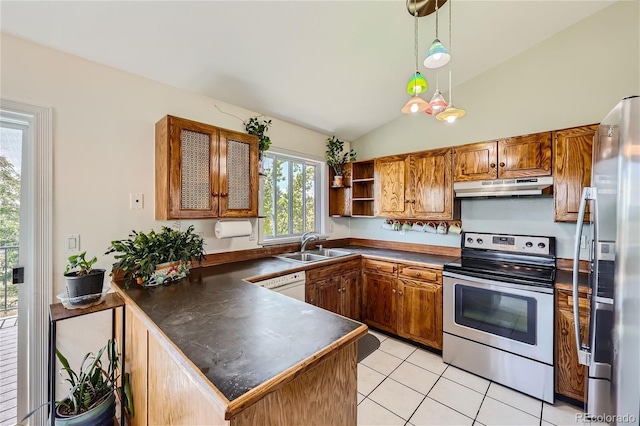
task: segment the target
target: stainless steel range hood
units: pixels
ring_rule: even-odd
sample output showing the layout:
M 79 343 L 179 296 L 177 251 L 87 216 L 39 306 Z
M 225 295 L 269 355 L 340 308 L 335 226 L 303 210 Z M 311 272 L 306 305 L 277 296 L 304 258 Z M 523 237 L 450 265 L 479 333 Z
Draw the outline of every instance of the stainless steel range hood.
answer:
M 454 183 L 455 196 L 459 198 L 478 197 L 520 196 L 521 195 L 541 195 L 543 190 L 553 185 L 553 177 L 549 176 L 547 177 L 540 177 L 479 181 Z

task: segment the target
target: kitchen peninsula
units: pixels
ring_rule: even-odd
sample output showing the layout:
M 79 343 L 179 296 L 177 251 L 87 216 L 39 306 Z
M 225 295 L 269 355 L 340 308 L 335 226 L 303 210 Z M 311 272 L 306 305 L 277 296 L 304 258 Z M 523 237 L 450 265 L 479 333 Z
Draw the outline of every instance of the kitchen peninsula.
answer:
M 155 424 L 227 424 L 234 425 L 303 424 L 356 424 L 357 362 L 357 340 L 368 332 L 365 325 L 246 282 L 245 278 L 275 274 L 292 265 L 278 259 L 266 258 L 192 270 L 188 278 L 172 285 L 148 289 L 135 286 L 123 291 L 123 282 L 117 281 L 111 284 L 126 300 L 126 365 L 131 377 L 135 414 L 130 420 L 132 425 Z

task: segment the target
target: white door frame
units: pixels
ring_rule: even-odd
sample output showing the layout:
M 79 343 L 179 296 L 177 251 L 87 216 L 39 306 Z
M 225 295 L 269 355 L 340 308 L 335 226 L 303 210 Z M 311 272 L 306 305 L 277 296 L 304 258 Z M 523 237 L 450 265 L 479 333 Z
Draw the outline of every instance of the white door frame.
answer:
M 0 98 L 0 115 L 28 123 L 22 155 L 20 233 L 19 263 L 25 267 L 25 282 L 19 286 L 18 321 L 19 321 L 18 350 L 21 355 L 18 359 L 18 379 L 17 412 L 19 420 L 27 413 L 47 401 L 47 385 L 49 306 L 52 300 L 52 283 L 53 231 L 52 227 L 53 191 L 53 109 Z M 43 425 L 47 423 L 47 409 L 41 409 L 29 419 L 29 424 Z M 21 294 L 31 295 L 23 298 Z M 21 303 L 25 299 L 29 303 Z

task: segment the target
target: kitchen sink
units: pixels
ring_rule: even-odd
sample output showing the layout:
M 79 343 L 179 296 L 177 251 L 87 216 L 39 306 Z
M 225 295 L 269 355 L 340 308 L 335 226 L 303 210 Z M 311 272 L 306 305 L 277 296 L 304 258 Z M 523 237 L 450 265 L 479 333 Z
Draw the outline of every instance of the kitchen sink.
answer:
M 315 249 L 313 250 L 308 250 L 306 253 L 328 257 L 330 258 L 351 255 L 352 253 L 347 251 L 335 249 Z
M 337 257 L 350 255 L 351 253 L 346 251 L 333 249 L 317 249 L 313 250 L 309 250 L 304 252 L 284 253 L 286 254 L 275 255 L 275 257 L 285 260 L 288 260 L 298 262 L 307 263 L 323 261 L 328 259 Z
M 316 254 L 305 252 L 297 252 L 293 253 L 288 253 L 274 256 L 286 260 L 302 262 L 306 263 L 313 262 L 323 261 L 328 259 L 329 257 Z

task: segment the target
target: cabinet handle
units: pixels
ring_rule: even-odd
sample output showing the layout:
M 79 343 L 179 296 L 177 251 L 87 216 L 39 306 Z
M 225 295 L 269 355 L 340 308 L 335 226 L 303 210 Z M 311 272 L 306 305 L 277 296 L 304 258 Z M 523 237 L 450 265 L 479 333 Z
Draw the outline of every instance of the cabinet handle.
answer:
M 399 289 L 398 293 L 400 296 L 404 293 L 400 290 Z
M 221 192 L 220 197 L 224 197 L 223 198 L 228 196 L 228 193 L 222 193 Z
M 415 275 L 416 277 L 420 277 L 421 275 L 421 273 L 420 272 L 416 272 Z
M 496 164 L 495 163 L 491 163 L 490 166 L 491 168 L 495 168 L 496 166 Z
M 379 270 L 381 269 L 381 266 L 380 265 L 376 265 L 376 269 Z
M 340 291 L 343 289 L 339 288 L 337 290 L 338 292 L 342 292 Z
M 569 334 L 567 329 L 566 328 L 562 328 L 561 330 L 561 334 L 564 336 L 567 336 Z
M 409 201 L 411 204 L 415 204 L 417 202 L 415 200 L 411 200 Z
M 505 165 L 505 163 L 503 162 L 501 162 L 499 163 L 500 167 L 504 167 Z
M 216 192 L 212 192 L 212 196 L 215 197 L 219 196 L 218 195 L 218 193 Z
M 395 289 L 394 289 L 392 289 L 392 293 L 394 293 L 395 295 L 396 291 Z

